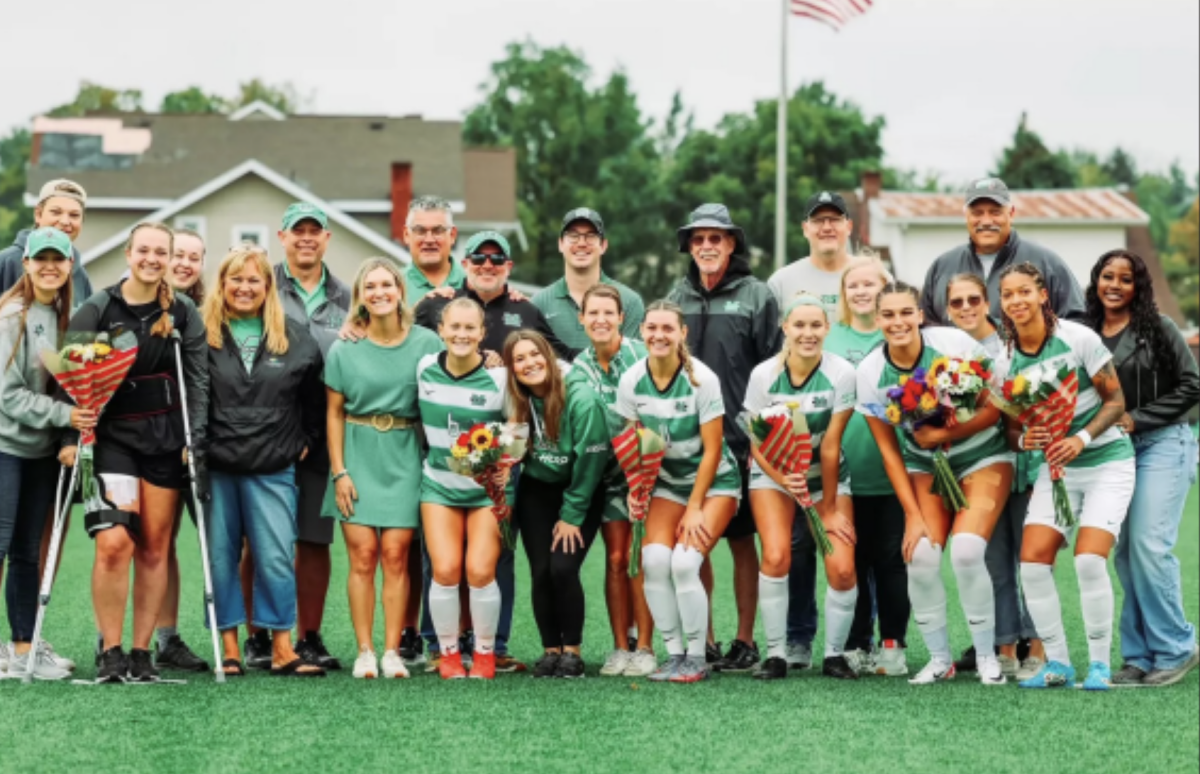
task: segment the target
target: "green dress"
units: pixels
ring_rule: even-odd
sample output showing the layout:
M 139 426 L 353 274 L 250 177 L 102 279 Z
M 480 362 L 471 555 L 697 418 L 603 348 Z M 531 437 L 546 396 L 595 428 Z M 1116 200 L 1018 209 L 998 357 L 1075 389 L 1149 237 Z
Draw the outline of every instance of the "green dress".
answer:
M 321 511 L 323 516 L 369 527 L 416 529 L 419 525 L 422 452 L 416 428 L 381 432 L 369 426 L 345 423 L 344 463 L 358 494 L 352 519 L 344 519 L 336 506 L 335 485 L 327 488 Z M 424 356 L 442 350 L 442 341 L 431 331 L 413 325 L 402 344 L 385 348 L 366 339 L 356 343 L 337 341 L 326 358 L 324 380 L 328 388 L 344 395 L 346 415 L 367 416 L 387 414 L 418 420 L 417 365 Z

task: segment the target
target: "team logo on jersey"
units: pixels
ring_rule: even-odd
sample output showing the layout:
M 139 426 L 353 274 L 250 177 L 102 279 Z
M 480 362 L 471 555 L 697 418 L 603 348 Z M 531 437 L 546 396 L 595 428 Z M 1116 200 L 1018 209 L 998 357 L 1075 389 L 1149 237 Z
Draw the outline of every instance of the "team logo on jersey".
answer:
M 473 406 L 481 407 L 486 405 L 487 399 L 485 395 L 476 393 L 471 395 L 470 401 Z
M 812 400 L 812 407 L 816 409 L 829 408 L 829 402 L 827 398 L 823 396 L 815 396 Z
M 512 327 L 521 327 L 522 322 L 519 314 L 513 313 L 504 313 L 503 318 L 505 325 Z
M 734 300 L 730 300 L 725 302 L 724 308 L 726 312 L 736 312 L 740 310 L 740 305 L 738 301 Z

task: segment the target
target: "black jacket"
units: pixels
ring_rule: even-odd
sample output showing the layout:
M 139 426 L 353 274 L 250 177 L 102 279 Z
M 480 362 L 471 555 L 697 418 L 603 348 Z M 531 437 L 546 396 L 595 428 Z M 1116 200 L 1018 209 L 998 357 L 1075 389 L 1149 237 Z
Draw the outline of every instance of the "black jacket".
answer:
M 749 456 L 749 442 L 745 430 L 737 419 L 741 411 L 750 374 L 756 366 L 779 352 L 782 342 L 778 304 L 767 285 L 753 276 L 745 258 L 735 254 L 718 284 L 711 290 L 704 288 L 697 266 L 692 262 L 685 277 L 677 282 L 667 298 L 681 306 L 688 329 L 687 341 L 690 352 L 716 373 L 720 381 L 725 408 L 724 437 L 731 451 L 739 461 Z
M 1121 336 L 1113 353 L 1113 360 L 1124 394 L 1127 410 L 1134 422 L 1135 434 L 1152 431 L 1173 424 L 1186 421 L 1187 413 L 1200 402 L 1200 370 L 1183 336 L 1169 317 L 1161 316 L 1162 330 L 1171 345 L 1174 364 L 1155 363 L 1149 342 L 1141 338 L 1130 328 Z
M 236 344 L 227 327 L 223 328 L 223 346 L 219 349 L 208 347 L 208 364 L 210 376 L 210 404 L 208 469 L 232 473 L 256 475 L 277 472 L 297 462 L 304 448 L 314 453 L 322 442 L 325 417 L 325 393 L 321 378 L 323 362 L 318 344 L 302 324 L 288 318 L 286 322 L 288 349 L 282 356 L 268 351 L 264 341 L 248 374 Z
M 502 353 L 507 336 L 514 330 L 532 330 L 544 336 L 560 358 L 571 361 L 580 351 L 566 346 L 554 333 L 540 310 L 531 300 L 513 301 L 510 296 L 508 287 L 497 297 L 489 302 L 484 301 L 465 283 L 455 293 L 453 298 L 467 297 L 479 303 L 484 310 L 485 322 L 485 333 L 481 349 Z M 414 307 L 415 323 L 436 332 L 441 319 L 442 310 L 452 299 L 428 294 Z

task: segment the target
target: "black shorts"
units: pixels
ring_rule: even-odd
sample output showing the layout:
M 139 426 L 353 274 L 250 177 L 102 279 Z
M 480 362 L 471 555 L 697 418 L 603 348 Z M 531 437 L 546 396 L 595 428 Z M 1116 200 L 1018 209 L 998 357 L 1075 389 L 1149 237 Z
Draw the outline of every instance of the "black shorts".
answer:
M 749 476 L 745 464 L 741 468 L 741 498 L 734 516 L 727 526 L 722 536 L 727 539 L 737 539 L 756 535 L 756 526 L 750 506 L 749 487 Z
M 95 446 L 94 466 L 97 474 L 115 474 L 133 477 L 160 488 L 180 490 L 188 487 L 188 479 L 181 449 L 166 453 L 150 455 L 136 452 L 121 444 L 111 441 L 98 441 Z

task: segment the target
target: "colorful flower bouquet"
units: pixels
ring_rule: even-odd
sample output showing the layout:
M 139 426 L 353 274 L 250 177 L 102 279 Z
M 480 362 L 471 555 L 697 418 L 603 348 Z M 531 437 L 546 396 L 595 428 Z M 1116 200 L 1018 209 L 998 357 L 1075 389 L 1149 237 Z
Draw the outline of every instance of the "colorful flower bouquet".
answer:
M 617 460 L 626 477 L 629 487 L 629 516 L 633 533 L 628 575 L 636 578 L 640 564 L 640 554 L 645 532 L 645 520 L 648 512 L 649 502 L 665 457 L 666 443 L 661 436 L 637 422 L 624 429 L 612 442 Z
M 945 410 L 947 427 L 969 421 L 975 416 L 980 394 L 987 391 L 992 375 L 992 361 L 987 358 L 972 359 L 941 356 L 934 361 L 927 375 L 927 383 L 935 392 L 939 402 Z
M 457 438 L 450 450 L 452 455 L 446 459 L 447 466 L 451 471 L 470 478 L 483 487 L 493 504 L 492 511 L 497 520 L 504 546 L 510 550 L 515 549 L 515 534 L 511 523 L 512 508 L 507 503 L 506 486 L 497 480 L 500 473 L 516 464 L 524 457 L 528 439 L 528 426 L 524 424 L 496 422 L 477 423 Z

